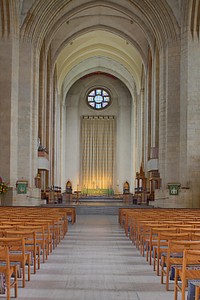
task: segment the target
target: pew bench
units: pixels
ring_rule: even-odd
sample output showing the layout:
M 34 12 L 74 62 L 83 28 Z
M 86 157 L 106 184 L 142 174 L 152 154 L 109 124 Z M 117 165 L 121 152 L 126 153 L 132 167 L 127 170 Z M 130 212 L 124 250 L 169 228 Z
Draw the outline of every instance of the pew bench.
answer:
M 175 269 L 175 273 L 174 292 L 174 300 L 177 300 L 178 291 L 182 292 L 181 293 L 181 300 L 185 300 L 185 295 L 186 289 L 188 285 L 188 281 L 191 280 L 200 279 L 200 250 L 184 250 L 183 255 L 183 262 L 181 267 Z M 180 283 L 179 281 L 181 281 L 181 285 Z
M 17 263 L 11 263 L 10 261 L 9 252 L 9 248 L 5 246 L 0 246 L 0 273 L 5 275 L 6 299 L 9 300 L 11 299 L 11 288 L 14 288 L 14 297 L 16 298 L 18 295 L 18 272 L 19 264 Z M 14 276 L 14 277 L 11 276 L 15 275 Z
M 161 283 L 165 282 L 164 281 L 164 276 L 166 276 L 166 289 L 168 292 L 169 288 L 170 274 L 171 273 L 173 273 L 174 269 L 172 269 L 173 266 L 177 267 L 182 266 L 183 260 L 183 254 L 184 250 L 189 249 L 196 250 L 200 250 L 200 241 L 180 240 L 169 240 L 168 243 L 167 251 L 167 255 L 162 255 L 161 258 Z M 174 275 L 172 274 L 171 275 L 171 279 L 173 279 Z

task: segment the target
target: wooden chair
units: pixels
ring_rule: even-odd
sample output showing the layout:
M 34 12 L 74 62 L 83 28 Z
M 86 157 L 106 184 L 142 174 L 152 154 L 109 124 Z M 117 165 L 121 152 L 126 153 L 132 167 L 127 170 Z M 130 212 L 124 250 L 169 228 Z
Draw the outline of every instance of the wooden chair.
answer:
M 10 300 L 11 296 L 11 290 L 12 286 L 14 289 L 14 293 L 15 299 L 18 295 L 18 282 L 17 278 L 18 268 L 18 264 L 11 263 L 9 257 L 9 251 L 8 247 L 4 246 L 0 246 L 0 273 L 2 273 L 5 275 L 6 289 L 6 299 L 9 300 Z M 14 275 L 14 277 L 10 278 Z
M 43 263 L 44 263 L 48 256 L 48 243 L 46 238 L 45 237 L 45 231 L 43 226 L 42 225 L 36 226 L 38 225 L 28 225 L 20 226 L 20 224 L 17 228 L 17 230 L 22 231 L 35 231 L 36 235 L 36 244 L 41 246 L 40 247 L 42 252 Z
M 196 240 L 200 241 L 200 232 L 196 233 L 198 232 L 193 233 L 191 234 L 191 238 L 192 240 Z
M 40 235 L 44 241 L 44 246 L 45 250 L 44 252 L 46 255 L 46 260 L 48 256 L 52 251 L 53 247 L 53 239 L 52 235 L 50 231 L 50 223 L 47 221 L 41 219 L 40 221 L 33 219 L 31 220 L 29 219 L 24 222 L 24 225 L 18 225 L 16 228 L 18 231 L 21 227 L 23 230 L 26 229 L 30 230 L 31 228 L 31 227 L 36 229 L 37 227 L 41 227 L 41 233 L 38 232 L 37 236 L 39 237 Z M 43 256 L 43 260 L 44 262 L 44 258 Z
M 200 279 L 200 250 L 184 250 L 183 255 L 183 263 L 181 268 L 176 268 L 175 271 L 174 293 L 174 300 L 177 300 L 178 291 L 181 291 L 182 298 L 180 299 L 185 300 L 185 293 L 187 286 L 188 279 L 189 280 L 198 279 Z M 179 282 L 181 279 L 181 285 Z
M 135 244 L 138 250 L 139 248 L 141 255 L 145 256 L 144 255 L 145 251 L 148 251 L 147 246 L 150 239 L 151 229 L 153 227 L 159 227 L 159 222 L 157 221 L 149 221 L 144 220 L 136 222 L 135 233 Z
M 191 233 L 180 233 L 168 231 L 162 231 L 164 232 L 159 232 L 157 241 L 157 245 L 154 248 L 154 270 L 156 270 L 158 277 L 159 275 L 159 269 L 161 257 L 162 254 L 165 258 L 165 255 L 163 254 L 167 254 L 168 242 L 170 240 L 190 240 L 191 235 L 189 234 Z M 163 259 L 164 261 L 164 258 Z
M 76 221 L 76 212 L 75 208 L 67 208 L 67 216 L 70 216 L 71 217 L 71 221 L 73 225 Z
M 151 232 L 152 228 L 156 228 L 160 227 L 164 228 L 168 227 L 162 224 L 162 226 L 159 220 L 141 220 L 143 221 L 138 221 L 138 224 L 136 232 L 138 242 L 137 242 L 139 246 L 138 249 L 140 249 L 140 253 L 144 256 L 144 254 L 147 250 L 148 252 L 148 248 L 152 233 Z M 148 257 L 147 260 L 148 262 Z
M 194 227 L 196 228 L 180 228 L 180 232 L 184 233 L 183 232 L 185 233 L 188 232 L 192 234 L 192 233 L 195 234 L 200 234 L 200 228 L 198 227 Z
M 152 264 L 152 260 L 154 247 L 156 247 L 158 239 L 158 234 L 162 232 L 178 233 L 176 228 L 159 227 L 158 227 L 152 227 L 150 233 L 148 249 L 146 253 L 147 261 L 149 256 L 149 262 L 150 266 Z
M 196 286 L 195 289 L 195 300 L 199 300 L 200 294 L 200 286 Z
M 169 290 L 169 286 L 170 276 L 171 267 L 174 266 L 182 265 L 183 257 L 183 251 L 186 249 L 190 249 L 199 250 L 200 248 L 200 241 L 174 240 L 169 240 L 168 242 L 167 253 L 167 257 L 163 255 L 161 257 L 161 282 L 163 285 L 163 279 L 166 274 L 166 288 L 167 292 Z
M 14 238 L 3 237 L 5 238 L 0 238 L 0 245 L 3 246 L 7 246 L 9 249 L 9 254 L 10 262 L 18 262 L 20 265 L 21 270 L 22 268 L 22 287 L 25 287 L 25 280 L 26 266 L 27 264 L 28 270 L 28 281 L 30 281 L 30 275 L 31 257 L 31 253 L 26 251 L 25 250 L 25 242 L 24 238 L 18 238 L 12 237 Z
M 58 219 L 53 217 L 48 217 L 45 219 L 44 217 L 40 219 L 34 219 L 34 224 L 36 224 L 38 225 L 45 222 L 49 224 L 50 236 L 51 234 L 52 240 L 52 246 L 54 250 L 59 243 L 60 241 L 60 228 L 58 224 Z
M 10 238 L 13 237 L 24 237 L 25 239 L 25 250 L 32 253 L 31 258 L 32 256 L 33 261 L 34 275 L 36 272 L 36 268 L 40 269 L 40 246 L 36 244 L 36 235 L 35 231 L 21 230 L 8 230 L 10 231 L 5 231 L 5 236 Z

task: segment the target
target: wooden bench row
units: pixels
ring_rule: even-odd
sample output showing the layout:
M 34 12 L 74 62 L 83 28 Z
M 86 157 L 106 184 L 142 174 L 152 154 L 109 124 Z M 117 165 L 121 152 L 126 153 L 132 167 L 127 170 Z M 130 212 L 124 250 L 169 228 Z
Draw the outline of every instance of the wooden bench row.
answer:
M 21 286 L 25 288 L 25 281 L 30 280 L 32 271 L 35 274 L 37 269 L 40 269 L 40 263 L 47 261 L 49 255 L 64 237 L 68 229 L 68 218 L 70 214 L 73 224 L 76 220 L 76 215 L 74 210 L 55 208 L 15 207 L 0 207 L 0 274 L 3 274 L 5 280 L 6 294 L 6 299 L 10 300 L 11 288 L 14 287 L 14 296 L 17 297 L 17 295 L 19 280 L 22 282 Z M 15 276 L 11 279 L 12 273 Z
M 174 293 L 174 299 L 177 300 L 178 291 L 181 291 L 182 296 L 182 300 L 185 300 L 185 295 L 188 279 L 196 279 L 200 280 L 200 257 L 195 259 L 195 253 L 193 257 L 193 261 L 189 259 L 187 255 L 193 255 L 187 251 L 195 251 L 200 254 L 200 210 L 196 209 L 185 209 L 181 210 L 173 209 L 140 209 L 136 210 L 130 209 L 122 209 L 119 213 L 119 223 L 124 229 L 126 234 L 133 242 L 143 256 L 146 256 L 146 260 L 151 265 L 153 261 L 153 268 L 156 272 L 157 275 L 161 275 L 161 281 L 162 285 L 164 282 L 164 277 L 166 277 L 166 290 L 169 290 L 170 275 L 171 269 L 175 270 Z M 197 283 L 196 288 L 196 299 L 198 299 L 199 291 L 199 286 Z M 192 268 L 188 268 L 187 260 L 189 260 Z M 181 278 L 182 284 L 180 284 L 177 278 Z M 160 266 L 161 268 L 161 274 L 160 273 Z

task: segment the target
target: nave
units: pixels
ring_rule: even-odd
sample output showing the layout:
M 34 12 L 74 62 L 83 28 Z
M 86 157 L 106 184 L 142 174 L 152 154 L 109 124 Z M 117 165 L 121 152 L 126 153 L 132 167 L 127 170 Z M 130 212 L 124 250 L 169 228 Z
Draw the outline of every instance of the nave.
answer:
M 69 230 L 65 237 L 50 256 L 47 263 L 41 264 L 41 268 L 36 274 L 31 276 L 31 281 L 27 283 L 25 289 L 19 287 L 18 300 L 48 300 L 52 299 L 57 300 L 122 300 L 169 300 L 173 299 L 173 291 L 165 292 L 165 285 L 160 285 L 160 277 L 157 276 L 150 265 L 146 262 L 145 258 L 140 256 L 139 252 L 128 238 L 125 236 L 124 231 L 118 224 L 118 216 L 104 215 L 77 215 L 77 222 L 73 225 L 69 224 Z

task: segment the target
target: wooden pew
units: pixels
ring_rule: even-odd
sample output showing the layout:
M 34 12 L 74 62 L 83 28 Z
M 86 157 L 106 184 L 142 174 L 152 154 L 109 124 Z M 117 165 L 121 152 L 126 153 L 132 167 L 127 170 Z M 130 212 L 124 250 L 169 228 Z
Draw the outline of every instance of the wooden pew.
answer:
M 6 238 L 0 238 L 0 246 L 7 246 L 9 250 L 9 256 L 10 262 L 15 262 L 20 264 L 20 268 L 22 269 L 22 287 L 25 287 L 25 284 L 26 264 L 28 268 L 28 281 L 30 281 L 30 275 L 31 257 L 31 253 L 26 251 L 25 250 L 25 240 L 22 236 L 22 238 L 11 237 L 13 238 L 4 237 Z
M 36 244 L 39 245 L 42 252 L 42 260 L 44 264 L 46 258 L 47 261 L 48 253 L 48 241 L 45 237 L 45 231 L 43 226 L 41 225 L 31 225 L 27 224 L 29 225 L 19 225 L 17 226 L 17 230 L 22 231 L 35 231 L 36 237 Z
M 175 240 L 190 240 L 191 236 L 191 234 L 189 233 L 182 233 L 167 231 L 162 231 L 164 232 L 159 232 L 157 241 L 157 245 L 154 248 L 154 270 L 156 270 L 156 273 L 159 277 L 159 268 L 161 259 L 161 255 L 167 254 L 168 246 L 168 241 Z M 164 261 L 163 259 L 163 263 L 165 263 Z M 176 229 L 177 231 L 177 228 Z
M 152 262 L 153 252 L 153 247 L 156 247 L 158 239 L 159 232 L 160 233 L 164 231 L 164 232 L 177 233 L 177 229 L 176 228 L 160 227 L 153 227 L 152 229 L 151 227 L 150 234 L 148 247 L 147 254 L 147 262 L 149 256 L 149 263 L 151 266 Z
M 195 288 L 195 300 L 199 300 L 200 294 L 200 285 L 196 285 Z
M 37 268 L 40 269 L 40 246 L 36 244 L 36 234 L 34 230 L 30 231 L 26 230 L 27 231 L 19 230 L 8 230 L 10 231 L 5 231 L 5 237 L 13 238 L 14 237 L 21 237 L 25 238 L 25 250 L 32 253 L 33 262 L 34 274 L 36 273 Z
M 171 267 L 173 266 L 182 265 L 183 257 L 183 251 L 186 249 L 190 249 L 199 250 L 200 248 L 200 241 L 174 240 L 169 240 L 168 243 L 167 252 L 167 256 L 162 255 L 161 258 L 161 283 L 163 283 L 163 279 L 165 275 L 166 277 L 166 289 L 168 292 L 169 288 L 169 284 Z
M 182 298 L 180 299 L 185 300 L 185 293 L 187 286 L 187 281 L 193 279 L 200 279 L 200 250 L 188 250 L 188 249 L 183 251 L 183 262 L 181 268 L 176 268 L 175 271 L 174 293 L 174 300 L 177 300 L 178 290 L 179 292 L 180 290 Z M 181 285 L 179 282 L 181 279 Z
M 18 279 L 17 281 L 18 264 L 12 264 L 10 261 L 9 255 L 9 251 L 8 247 L 4 246 L 0 246 L 0 256 L 1 260 L 0 265 L 0 273 L 4 273 L 5 274 L 6 282 L 6 299 L 9 300 L 10 300 L 11 296 L 11 289 L 13 286 L 14 290 L 14 293 L 15 299 L 18 295 Z M 14 273 L 14 276 L 11 282 L 11 277 Z

